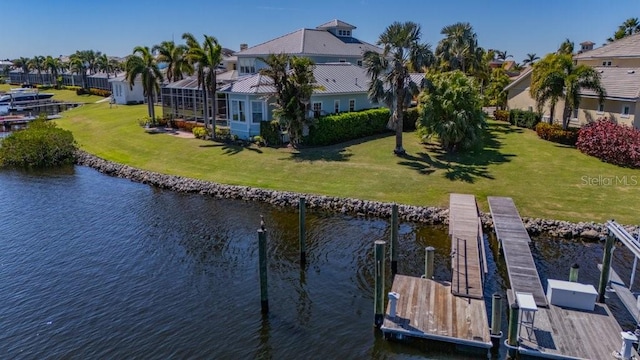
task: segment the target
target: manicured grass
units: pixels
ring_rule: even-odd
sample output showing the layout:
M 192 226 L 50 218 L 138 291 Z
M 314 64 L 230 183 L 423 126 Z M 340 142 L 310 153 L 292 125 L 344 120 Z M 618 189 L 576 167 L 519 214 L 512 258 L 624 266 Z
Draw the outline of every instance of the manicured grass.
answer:
M 626 169 L 603 163 L 574 149 L 541 140 L 533 131 L 516 128 L 502 122 L 490 121 L 484 149 L 465 154 L 451 155 L 442 153 L 437 146 L 420 144 L 415 133 L 405 133 L 404 142 L 408 155 L 402 159 L 393 155 L 394 136 L 386 136 L 321 148 L 296 150 L 234 146 L 202 140 L 180 138 L 166 134 L 146 134 L 136 121 L 146 115 L 145 105 L 109 107 L 106 103 L 86 105 L 66 112 L 58 124 L 74 133 L 76 140 L 83 149 L 106 159 L 153 171 L 224 183 L 319 194 L 385 201 L 425 206 L 448 206 L 448 194 L 452 192 L 476 194 L 483 211 L 488 211 L 486 196 L 511 196 L 523 216 L 580 221 L 602 222 L 612 218 L 627 224 L 637 223 L 636 207 L 640 200 L 640 170 Z
M 76 95 L 76 92 L 71 90 L 65 90 L 48 89 L 40 91 L 44 92 L 49 93 L 54 93 L 53 100 L 60 101 L 68 102 L 89 103 L 93 103 L 100 100 L 104 99 L 104 97 L 92 95 Z M 6 84 L 0 84 L 0 92 L 6 92 L 13 88 L 19 87 Z

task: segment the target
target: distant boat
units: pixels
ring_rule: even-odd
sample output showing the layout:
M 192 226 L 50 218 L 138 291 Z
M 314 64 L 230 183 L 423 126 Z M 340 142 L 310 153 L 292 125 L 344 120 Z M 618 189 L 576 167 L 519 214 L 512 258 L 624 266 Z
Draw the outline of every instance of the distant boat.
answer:
M 17 102 L 36 101 L 40 100 L 49 99 L 55 95 L 51 93 L 40 93 L 37 89 L 27 88 L 14 88 L 7 93 L 0 95 L 0 105 L 7 105 L 13 102 Z

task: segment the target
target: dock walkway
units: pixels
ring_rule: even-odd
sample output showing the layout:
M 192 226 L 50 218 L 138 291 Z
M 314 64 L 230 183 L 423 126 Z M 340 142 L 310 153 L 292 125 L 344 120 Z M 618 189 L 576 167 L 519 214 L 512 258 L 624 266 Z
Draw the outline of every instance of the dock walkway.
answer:
M 512 199 L 505 197 L 488 197 L 489 205 L 497 238 L 503 251 L 505 260 L 507 267 L 511 288 L 516 292 L 531 293 L 538 307 L 548 307 L 547 300 L 529 247 L 530 239 L 518 212 Z

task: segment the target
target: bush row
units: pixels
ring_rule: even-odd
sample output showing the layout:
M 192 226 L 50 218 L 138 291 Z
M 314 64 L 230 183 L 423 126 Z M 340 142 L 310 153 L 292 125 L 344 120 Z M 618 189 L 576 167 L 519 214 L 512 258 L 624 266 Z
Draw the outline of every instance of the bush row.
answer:
M 173 122 L 173 126 L 179 129 L 190 132 L 193 132 L 193 129 L 196 128 L 201 127 L 199 128 L 204 128 L 204 124 L 203 123 L 199 123 L 192 121 L 178 120 L 174 120 Z
M 371 109 L 365 111 L 341 113 L 321 117 L 309 128 L 309 135 L 305 137 L 304 144 L 314 146 L 327 145 L 334 144 L 367 136 L 383 132 L 387 130 L 386 126 L 389 119 L 390 113 L 388 109 Z
M 76 94 L 79 95 L 84 95 L 86 94 L 107 97 L 111 96 L 111 92 L 110 91 L 101 89 L 93 88 L 87 89 L 79 88 L 77 89 L 76 90 Z
M 509 122 L 513 125 L 520 127 L 531 129 L 535 129 L 537 124 L 540 122 L 541 118 L 540 114 L 536 112 L 525 110 L 515 109 L 509 110 Z
M 579 131 L 578 138 L 576 145 L 579 150 L 584 153 L 598 158 L 606 162 L 622 166 L 636 168 L 640 168 L 640 131 L 631 127 L 617 124 L 605 118 L 601 118 L 595 122 L 587 124 Z
M 535 126 L 535 130 L 538 136 L 542 139 L 566 145 L 575 146 L 578 136 L 578 130 L 571 128 L 564 130 L 560 125 L 556 124 L 550 124 L 541 122 Z

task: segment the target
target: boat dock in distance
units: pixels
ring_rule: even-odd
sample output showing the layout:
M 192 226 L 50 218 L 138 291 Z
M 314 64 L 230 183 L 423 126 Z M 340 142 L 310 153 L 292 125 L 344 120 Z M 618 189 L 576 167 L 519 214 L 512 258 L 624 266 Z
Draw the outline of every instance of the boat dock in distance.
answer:
M 430 278 L 395 275 L 391 292 L 400 295 L 395 304 L 389 304 L 381 329 L 385 336 L 398 337 L 413 337 L 445 342 L 487 354 L 492 346 L 483 291 L 483 283 L 485 272 L 484 246 L 476 202 L 473 195 L 451 194 L 449 233 L 452 239 L 452 281 L 438 281 Z

